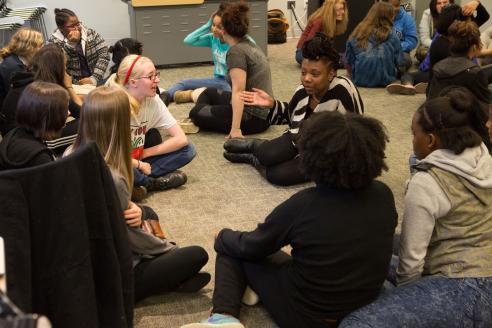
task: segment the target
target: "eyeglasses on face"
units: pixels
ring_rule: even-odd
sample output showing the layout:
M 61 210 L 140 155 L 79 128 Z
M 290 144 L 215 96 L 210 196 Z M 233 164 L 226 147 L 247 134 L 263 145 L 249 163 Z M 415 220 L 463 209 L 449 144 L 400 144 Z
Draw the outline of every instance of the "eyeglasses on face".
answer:
M 80 21 L 75 23 L 74 23 L 70 25 L 65 25 L 64 27 L 65 29 L 69 29 L 70 30 L 79 28 L 81 26 L 81 22 Z
M 146 76 L 138 77 L 134 79 L 148 79 L 152 81 L 154 81 L 160 77 L 160 72 L 158 71 L 154 72 L 156 73 L 152 73 Z

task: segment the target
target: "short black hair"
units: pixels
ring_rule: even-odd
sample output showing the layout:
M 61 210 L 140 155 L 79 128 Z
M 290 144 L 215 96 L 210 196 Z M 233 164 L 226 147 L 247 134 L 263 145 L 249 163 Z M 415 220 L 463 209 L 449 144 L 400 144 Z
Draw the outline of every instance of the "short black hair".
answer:
M 302 57 L 311 60 L 318 60 L 323 59 L 331 63 L 332 67 L 336 69 L 340 68 L 339 65 L 340 60 L 340 56 L 337 50 L 333 46 L 332 42 L 330 40 L 325 34 L 318 32 L 313 38 L 305 42 L 302 48 Z
M 462 15 L 462 11 L 461 6 L 455 4 L 451 4 L 446 6 L 442 9 L 441 13 L 438 18 L 436 26 L 436 29 L 439 34 L 447 36 L 448 30 L 452 23 L 456 20 L 463 20 L 466 18 Z
M 16 118 L 17 125 L 31 131 L 35 137 L 44 140 L 51 140 L 59 137 L 61 131 L 65 124 L 68 113 L 69 94 L 64 88 L 54 83 L 35 81 L 28 85 L 23 91 L 17 105 Z
M 367 186 L 377 177 L 381 175 L 382 170 L 388 170 L 385 160 L 385 148 L 388 137 L 382 123 L 376 119 L 351 113 L 343 115 L 335 111 L 314 114 L 302 124 L 299 134 L 296 140 L 301 162 L 301 169 L 310 179 L 319 184 L 324 184 L 343 189 L 359 189 Z
M 135 39 L 131 38 L 123 38 L 116 42 L 114 45 L 109 47 L 109 52 L 112 53 L 112 60 L 114 64 L 111 68 L 111 73 L 116 73 L 122 60 L 128 55 L 134 54 L 138 55 L 142 55 L 143 51 L 143 44 L 139 41 Z
M 485 129 L 485 124 L 487 120 L 486 115 L 481 107 L 476 105 L 473 94 L 465 88 L 455 86 L 443 90 L 438 97 L 428 100 L 418 108 L 417 113 L 419 114 L 417 124 L 427 133 L 434 133 L 439 139 L 441 148 L 451 150 L 456 154 L 460 154 L 467 148 L 475 147 L 479 145 L 488 138 L 488 133 Z

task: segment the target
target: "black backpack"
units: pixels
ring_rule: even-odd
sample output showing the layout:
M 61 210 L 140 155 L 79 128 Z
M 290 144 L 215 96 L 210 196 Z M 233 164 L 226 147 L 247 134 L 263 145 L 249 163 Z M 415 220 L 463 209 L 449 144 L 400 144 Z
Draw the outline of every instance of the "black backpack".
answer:
M 273 9 L 268 11 L 267 15 L 268 19 L 267 18 L 268 26 L 268 44 L 274 44 L 285 43 L 287 38 L 287 31 L 289 28 L 288 20 L 286 19 L 284 14 L 282 10 L 278 9 Z

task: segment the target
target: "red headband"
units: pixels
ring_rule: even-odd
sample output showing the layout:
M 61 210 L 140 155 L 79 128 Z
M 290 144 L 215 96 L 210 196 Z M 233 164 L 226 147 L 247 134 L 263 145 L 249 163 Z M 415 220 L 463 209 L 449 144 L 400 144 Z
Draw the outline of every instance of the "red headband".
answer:
M 139 54 L 134 60 L 131 65 L 125 77 L 123 85 L 125 85 L 127 84 L 132 71 L 136 63 L 141 57 Z

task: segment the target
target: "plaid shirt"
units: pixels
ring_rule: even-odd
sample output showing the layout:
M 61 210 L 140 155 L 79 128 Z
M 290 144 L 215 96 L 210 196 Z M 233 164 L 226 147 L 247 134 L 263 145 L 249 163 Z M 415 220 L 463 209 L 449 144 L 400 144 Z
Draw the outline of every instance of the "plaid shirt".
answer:
M 81 42 L 88 65 L 92 73 L 91 77 L 94 83 L 102 80 L 106 71 L 110 58 L 107 47 L 103 38 L 95 31 L 93 29 L 82 27 L 82 38 Z M 67 72 L 76 83 L 81 78 L 80 63 L 75 48 L 62 34 L 58 29 L 49 37 L 49 41 L 55 44 L 65 51 L 67 55 Z

